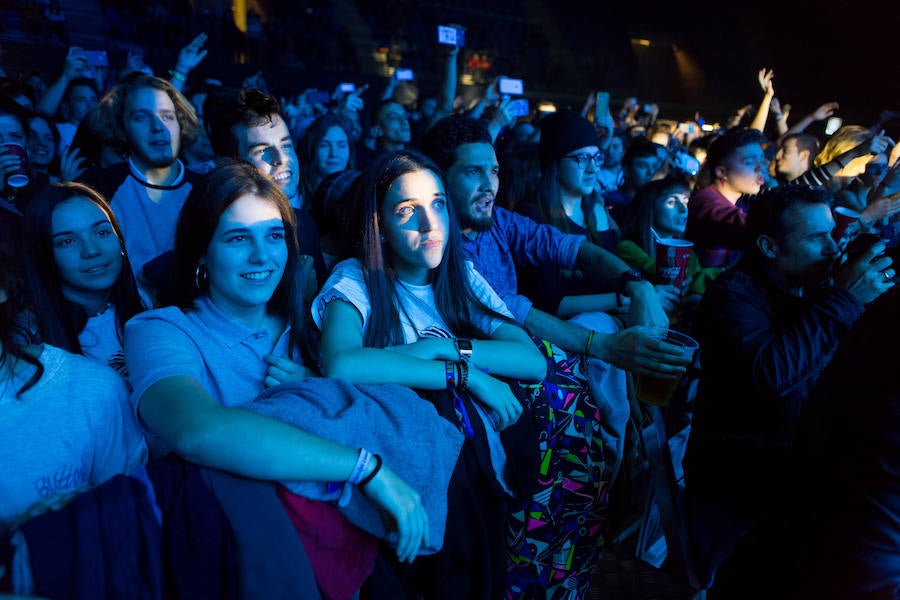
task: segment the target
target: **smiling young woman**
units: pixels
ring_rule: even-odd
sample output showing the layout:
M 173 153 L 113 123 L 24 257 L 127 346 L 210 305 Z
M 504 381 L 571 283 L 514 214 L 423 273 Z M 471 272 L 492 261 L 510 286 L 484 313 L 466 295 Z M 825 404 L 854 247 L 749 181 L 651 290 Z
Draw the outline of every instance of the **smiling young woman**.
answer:
M 29 205 L 26 215 L 26 230 L 29 250 L 26 254 L 26 273 L 40 336 L 46 342 L 74 353 L 88 356 L 111 366 L 127 378 L 122 347 L 124 323 L 150 305 L 139 294 L 136 282 L 127 258 L 124 241 L 117 219 L 102 196 L 91 188 L 77 183 L 58 183 L 47 186 Z
M 311 364 L 303 326 L 305 315 L 298 274 L 300 262 L 293 209 L 277 184 L 250 164 L 233 161 L 211 170 L 192 190 L 180 214 L 175 239 L 175 305 L 142 313 L 126 324 L 125 355 L 130 370 L 138 412 L 146 427 L 171 451 L 190 462 L 250 478 L 283 482 L 340 482 L 369 477 L 363 494 L 379 509 L 388 514 L 398 536 L 397 553 L 399 560 L 410 560 L 428 540 L 427 520 L 418 494 L 386 464 L 379 469 L 372 460 L 360 467 L 361 449 L 345 446 L 245 408 L 267 388 L 306 379 L 311 373 L 304 363 Z M 339 549 L 330 548 L 345 580 L 365 576 L 358 563 L 343 564 Z M 341 517 L 323 503 L 318 503 L 334 524 Z M 354 538 L 360 546 L 375 546 L 360 534 Z

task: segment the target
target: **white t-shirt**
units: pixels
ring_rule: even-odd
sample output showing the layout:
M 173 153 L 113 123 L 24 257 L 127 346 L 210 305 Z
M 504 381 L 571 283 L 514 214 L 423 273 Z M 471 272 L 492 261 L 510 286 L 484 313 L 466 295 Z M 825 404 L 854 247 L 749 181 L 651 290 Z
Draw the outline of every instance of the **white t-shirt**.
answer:
M 45 372 L 35 385 L 17 398 L 15 393 L 35 373 L 35 367 L 30 365 L 11 379 L 0 376 L 0 462 L 0 531 L 35 505 L 48 503 L 59 496 L 81 491 L 100 484 L 118 474 L 127 474 L 146 461 L 147 451 L 144 438 L 137 425 L 124 380 L 110 368 L 94 360 L 45 344 L 40 359 Z
M 431 285 L 417 286 L 400 282 L 397 288 L 400 303 L 399 312 L 405 343 L 412 343 L 423 337 L 455 337 L 446 325 L 435 307 L 434 292 Z M 336 298 L 347 301 L 359 311 L 363 321 L 363 332 L 367 328 L 372 310 L 360 263 L 357 259 L 347 259 L 337 264 L 312 304 L 312 316 L 317 326 L 321 329 L 322 318 L 328 302 Z M 488 307 L 512 320 L 512 315 L 504 303 L 470 262 L 466 262 L 470 284 L 477 298 Z M 480 313 L 474 319 L 474 325 L 491 335 L 503 321 Z
M 110 306 L 107 310 L 100 314 L 88 318 L 84 328 L 78 335 L 78 340 L 84 355 L 99 361 L 115 370 L 127 380 L 127 371 L 125 367 L 123 348 L 116 331 L 116 310 L 114 306 Z
M 417 286 L 399 282 L 397 289 L 400 303 L 399 311 L 405 342 L 409 344 L 426 337 L 455 337 L 446 325 L 435 307 L 434 292 L 431 285 Z M 312 316 L 317 326 L 321 329 L 324 312 L 328 302 L 337 299 L 347 301 L 355 307 L 362 317 L 364 332 L 368 325 L 371 312 L 371 306 L 360 263 L 357 259 L 347 259 L 337 264 L 320 292 L 313 301 Z M 474 402 L 475 407 L 484 425 L 493 466 L 499 482 L 507 492 L 512 493 L 505 479 L 506 455 L 488 412 L 479 402 Z M 512 320 L 512 313 L 468 260 L 466 264 L 470 284 L 477 298 L 490 308 Z M 493 333 L 504 321 L 481 313 L 474 318 L 474 325 L 489 334 Z

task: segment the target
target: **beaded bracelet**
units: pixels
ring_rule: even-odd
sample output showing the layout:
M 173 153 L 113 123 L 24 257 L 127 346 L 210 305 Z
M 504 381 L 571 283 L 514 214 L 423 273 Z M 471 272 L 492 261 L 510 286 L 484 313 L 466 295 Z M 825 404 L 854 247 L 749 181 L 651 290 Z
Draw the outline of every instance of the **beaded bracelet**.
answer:
M 380 470 L 383 464 L 383 460 L 379 454 L 373 454 L 375 461 L 375 466 L 373 470 L 357 484 L 360 489 L 364 489 L 374 478 Z
M 459 361 L 456 365 L 459 370 L 460 374 L 459 382 L 457 384 L 457 389 L 462 390 L 466 389 L 467 385 L 468 376 L 469 370 L 468 364 L 464 361 Z

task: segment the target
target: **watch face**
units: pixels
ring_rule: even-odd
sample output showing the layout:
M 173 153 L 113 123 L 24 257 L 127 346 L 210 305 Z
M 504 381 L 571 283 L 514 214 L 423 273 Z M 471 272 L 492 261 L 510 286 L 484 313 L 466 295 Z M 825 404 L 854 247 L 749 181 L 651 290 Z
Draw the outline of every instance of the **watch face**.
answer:
M 473 347 L 470 339 L 462 339 L 458 339 L 458 344 L 460 351 L 465 352 L 472 352 Z

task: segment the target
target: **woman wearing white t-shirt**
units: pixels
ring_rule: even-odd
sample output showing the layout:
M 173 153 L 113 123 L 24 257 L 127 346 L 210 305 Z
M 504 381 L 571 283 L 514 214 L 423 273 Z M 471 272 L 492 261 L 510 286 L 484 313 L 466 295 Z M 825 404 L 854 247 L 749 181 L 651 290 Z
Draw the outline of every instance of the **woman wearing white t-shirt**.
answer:
M 126 255 L 123 237 L 115 216 L 101 195 L 89 187 L 78 183 L 50 184 L 34 198 L 26 213 L 27 241 L 26 272 L 39 332 L 43 341 L 71 352 L 88 356 L 112 367 L 127 379 L 122 348 L 122 335 L 125 322 L 146 308 L 147 303 L 140 295 Z
M 492 469 L 467 470 L 464 480 L 450 486 L 469 485 L 469 491 L 459 496 L 485 507 L 477 516 L 489 522 L 457 522 L 459 506 L 451 492 L 445 547 L 434 557 L 419 557 L 406 577 L 410 595 L 420 593 L 429 598 L 495 598 L 503 596 L 505 563 L 503 555 L 505 506 L 502 492 L 492 493 L 494 476 L 506 493 L 514 491 L 506 477 L 510 467 L 499 433 L 519 421 L 524 408 L 504 378 L 538 382 L 545 376 L 547 365 L 526 333 L 512 319 L 505 305 L 477 272 L 463 260 L 459 228 L 452 215 L 440 171 L 429 159 L 408 150 L 383 156 L 363 174 L 348 230 L 362 233 L 356 244 L 358 257 L 338 263 L 313 305 L 313 317 L 322 330 L 322 361 L 325 374 L 360 384 L 398 383 L 422 391 L 448 390 L 456 400 L 463 391 L 475 402 L 454 401 L 455 414 L 447 414 L 467 436 L 468 448 L 487 446 Z

